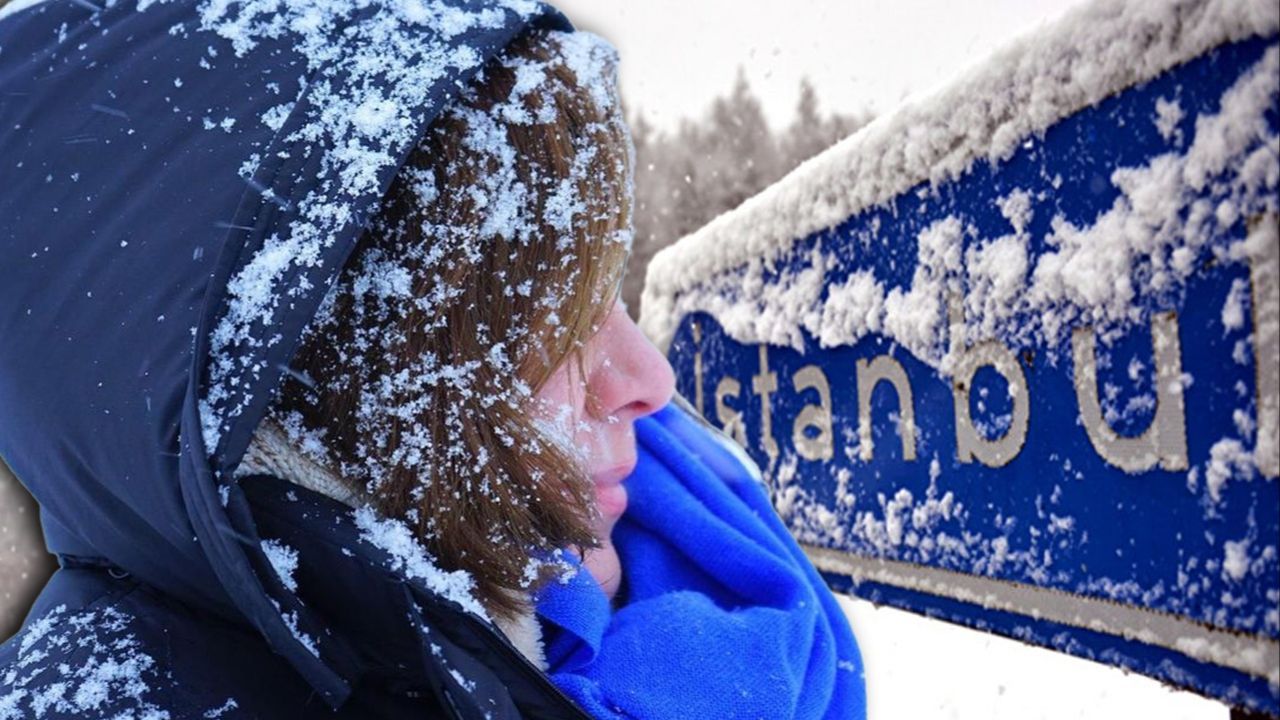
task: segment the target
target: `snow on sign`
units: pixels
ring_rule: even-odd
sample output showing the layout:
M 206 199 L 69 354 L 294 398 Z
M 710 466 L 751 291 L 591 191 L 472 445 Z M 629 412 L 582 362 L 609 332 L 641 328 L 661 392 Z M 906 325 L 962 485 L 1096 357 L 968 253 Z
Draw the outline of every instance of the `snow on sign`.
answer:
M 876 122 L 653 259 L 647 280 L 641 324 L 673 361 L 682 394 L 743 445 L 765 470 L 776 507 L 833 586 L 860 596 L 1142 672 L 1238 705 L 1280 714 L 1280 314 L 1277 219 L 1280 172 L 1280 9 L 1273 0 L 1214 2 L 1097 2 L 1016 43 L 949 87 Z

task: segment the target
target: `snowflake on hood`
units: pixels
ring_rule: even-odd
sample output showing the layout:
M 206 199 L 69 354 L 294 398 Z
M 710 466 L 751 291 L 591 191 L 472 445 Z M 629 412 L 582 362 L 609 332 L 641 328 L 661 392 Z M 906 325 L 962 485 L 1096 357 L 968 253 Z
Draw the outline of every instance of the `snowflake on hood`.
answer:
M 512 12 L 523 22 L 541 7 L 535 2 L 512 0 L 473 10 L 418 0 L 382 4 L 347 0 L 251 0 L 244 2 L 209 0 L 199 5 L 200 28 L 229 40 L 237 57 L 254 51 L 262 41 L 288 36 L 307 63 L 308 79 L 293 113 L 301 116 L 281 123 L 284 143 L 320 150 L 318 183 L 299 199 L 284 198 L 257 178 L 249 178 L 250 185 L 292 217 L 288 225 L 272 235 L 228 283 L 228 307 L 212 331 L 208 391 L 201 401 L 202 433 L 207 453 L 213 455 L 230 419 L 241 413 L 252 398 L 242 389 L 265 368 L 242 350 L 280 340 L 263 337 L 281 303 L 313 289 L 303 270 L 323 265 L 322 252 L 346 226 L 360 225 L 377 201 L 381 186 L 406 149 L 417 140 L 418 116 L 431 110 L 441 80 L 464 76 L 480 67 L 483 53 L 462 39 L 468 32 L 509 26 Z

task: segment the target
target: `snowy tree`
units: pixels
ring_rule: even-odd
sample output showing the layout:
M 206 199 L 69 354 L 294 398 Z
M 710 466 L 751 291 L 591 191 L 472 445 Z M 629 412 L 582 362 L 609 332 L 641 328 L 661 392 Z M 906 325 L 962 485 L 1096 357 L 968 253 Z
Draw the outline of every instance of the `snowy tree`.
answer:
M 683 119 L 672 133 L 654 128 L 640 112 L 633 115 L 631 123 L 637 157 L 635 195 L 635 241 L 623 287 L 623 297 L 633 317 L 639 316 L 639 301 L 648 262 L 659 250 L 706 224 L 717 215 L 734 208 L 786 174 L 797 165 L 862 127 L 872 118 L 869 112 L 856 115 L 822 114 L 815 89 L 807 79 L 802 80 L 794 120 L 780 135 L 770 129 L 760 103 L 741 68 L 729 93 L 714 99 L 702 119 Z
M 779 163 L 778 143 L 771 132 L 759 101 L 751 90 L 743 72 L 740 67 L 734 86 L 728 97 L 718 98 L 713 102 L 708 131 L 701 134 L 706 147 L 705 167 L 711 174 L 708 199 L 718 213 L 737 207 L 744 200 L 778 179 L 783 173 Z
M 785 152 L 789 160 L 800 162 L 818 153 L 830 144 L 827 134 L 827 127 L 819 113 L 817 94 L 812 84 L 806 76 L 801 80 L 795 117 L 785 142 Z
M 810 80 L 806 77 L 801 79 L 794 119 L 780 140 L 780 151 L 783 157 L 782 161 L 788 170 L 795 167 L 866 125 L 873 117 L 868 111 L 853 115 L 834 113 L 825 117 L 820 112 L 817 93 Z

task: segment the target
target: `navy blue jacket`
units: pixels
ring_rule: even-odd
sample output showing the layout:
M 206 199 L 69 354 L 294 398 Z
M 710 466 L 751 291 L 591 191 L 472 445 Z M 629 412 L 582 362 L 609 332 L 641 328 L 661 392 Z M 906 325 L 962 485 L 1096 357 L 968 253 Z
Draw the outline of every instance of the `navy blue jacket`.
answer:
M 230 480 L 297 344 L 404 157 L 439 111 L 487 60 L 528 26 L 570 27 L 555 10 L 528 0 L 325 1 L 45 0 L 0 18 L 0 434 L 0 454 L 39 502 L 47 545 L 61 565 L 17 635 L 0 648 L 0 717 L 449 717 L 576 717 L 579 711 L 491 625 L 391 567 L 386 555 L 359 539 L 345 505 L 271 477 Z M 283 587 L 262 549 L 262 538 L 281 539 L 306 559 L 297 570 L 298 594 Z

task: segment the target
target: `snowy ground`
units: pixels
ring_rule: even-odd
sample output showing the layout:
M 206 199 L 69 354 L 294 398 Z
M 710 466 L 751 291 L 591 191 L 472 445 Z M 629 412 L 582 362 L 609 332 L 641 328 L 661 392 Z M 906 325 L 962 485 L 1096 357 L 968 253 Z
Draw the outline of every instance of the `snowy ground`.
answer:
M 864 656 L 869 705 L 868 720 L 923 718 L 942 720 L 1132 720 L 1136 718 L 1159 718 L 1163 720 L 1226 720 L 1230 715 L 1227 706 L 1187 692 L 1174 690 L 1154 680 L 1065 654 L 1049 651 L 1012 640 L 840 595 Z

